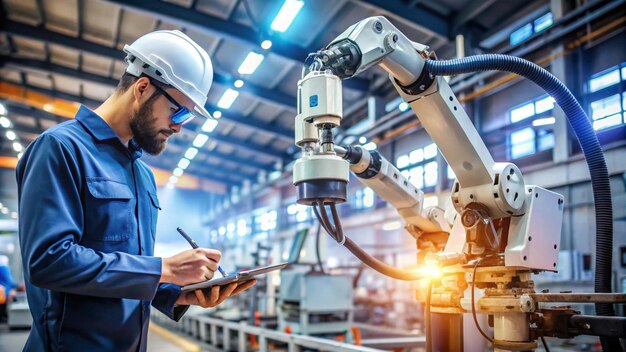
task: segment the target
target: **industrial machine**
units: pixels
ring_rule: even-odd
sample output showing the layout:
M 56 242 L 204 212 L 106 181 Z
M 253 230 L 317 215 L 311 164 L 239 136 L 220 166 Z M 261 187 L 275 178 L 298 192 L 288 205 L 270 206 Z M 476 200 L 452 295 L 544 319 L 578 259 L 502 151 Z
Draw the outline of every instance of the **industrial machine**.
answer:
M 324 272 L 319 255 L 319 243 L 320 229 L 317 225 L 317 231 L 313 228 L 306 228 L 299 231 L 294 238 L 288 261 L 291 265 L 280 272 L 280 287 L 278 295 L 278 306 L 277 313 L 279 330 L 308 335 L 322 335 L 326 336 L 341 335 L 350 336 L 354 312 L 352 278 L 347 275 L 332 275 Z M 311 232 L 316 232 L 316 244 L 318 257 L 317 268 L 315 264 L 300 263 L 300 254 L 308 236 Z
M 320 223 L 331 236 L 367 265 L 385 275 L 402 280 L 423 280 L 426 288 L 419 296 L 425 302 L 427 349 L 445 351 L 482 350 L 482 346 L 466 342 L 479 333 L 497 350 L 506 351 L 533 350 L 542 336 L 570 337 L 582 334 L 600 336 L 605 351 L 621 351 L 618 337 L 626 336 L 626 319 L 613 316 L 613 304 L 626 302 L 625 294 L 611 294 L 612 216 L 610 188 L 606 166 L 599 143 L 586 115 L 569 90 L 550 73 L 523 59 L 502 55 L 482 55 L 447 61 L 435 60 L 428 47 L 411 41 L 385 18 L 380 16 L 365 19 L 348 28 L 325 48 L 308 56 L 298 85 L 298 105 L 295 128 L 295 144 L 301 148 L 301 155 L 293 167 L 293 182 L 298 191 L 298 203 L 312 206 Z M 579 140 L 589 166 L 595 198 L 597 229 L 595 294 L 536 293 L 533 288 L 532 273 L 557 270 L 564 196 L 537 186 L 525 184 L 520 168 L 511 163 L 495 162 L 471 121 L 443 76 L 482 70 L 497 70 L 513 72 L 530 79 L 548 92 L 563 109 Z M 457 177 L 451 191 L 449 209 L 423 208 L 423 192 L 415 187 L 388 161 L 375 151 L 368 151 L 360 146 L 339 146 L 334 143 L 333 129 L 342 123 L 342 80 L 355 76 L 377 64 L 386 71 L 402 99 L 408 103 L 445 158 Z M 404 270 L 390 266 L 372 257 L 344 235 L 335 204 L 346 201 L 346 188 L 350 172 L 395 208 L 406 223 L 405 229 L 417 240 L 419 270 Z M 596 302 L 597 316 L 582 315 L 569 308 L 546 308 L 543 302 Z M 479 315 L 487 314 L 494 329 L 493 337 L 489 336 L 479 322 Z M 464 315 L 471 314 L 471 320 L 462 321 Z

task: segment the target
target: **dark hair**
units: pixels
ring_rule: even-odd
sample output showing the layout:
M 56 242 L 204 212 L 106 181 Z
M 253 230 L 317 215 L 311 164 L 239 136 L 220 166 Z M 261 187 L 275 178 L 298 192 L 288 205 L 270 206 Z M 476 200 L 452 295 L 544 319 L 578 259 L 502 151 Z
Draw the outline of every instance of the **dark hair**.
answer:
M 129 87 L 133 85 L 139 78 L 127 72 L 124 72 L 116 88 L 116 92 L 121 93 L 123 93 L 127 91 Z

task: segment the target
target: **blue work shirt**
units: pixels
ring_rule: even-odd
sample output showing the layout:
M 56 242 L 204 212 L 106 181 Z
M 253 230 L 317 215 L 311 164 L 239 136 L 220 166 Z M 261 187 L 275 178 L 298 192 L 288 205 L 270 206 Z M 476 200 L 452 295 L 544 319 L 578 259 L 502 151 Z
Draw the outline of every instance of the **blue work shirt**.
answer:
M 156 226 L 159 207 L 153 174 L 146 164 L 139 160 L 142 151 L 132 139 L 126 147 L 106 122 L 90 109 L 81 106 L 75 118 L 47 130 L 26 149 L 17 166 L 19 209 L 19 233 L 26 283 L 27 296 L 33 320 L 33 325 L 24 351 L 146 351 L 150 304 L 177 321 L 185 313 L 187 306 L 175 307 L 174 303 L 181 293 L 179 285 L 159 284 L 161 273 L 161 258 L 153 256 Z

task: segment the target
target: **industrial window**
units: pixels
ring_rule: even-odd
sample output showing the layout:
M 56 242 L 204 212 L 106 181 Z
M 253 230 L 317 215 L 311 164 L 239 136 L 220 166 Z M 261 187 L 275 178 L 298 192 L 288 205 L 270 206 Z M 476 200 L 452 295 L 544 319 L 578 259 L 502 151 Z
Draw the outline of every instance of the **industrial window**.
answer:
M 290 224 L 304 222 L 308 220 L 310 216 L 311 207 L 305 205 L 297 204 L 292 204 L 287 207 L 287 213 Z
M 591 97 L 589 107 L 589 114 L 591 118 L 594 130 L 601 130 L 626 124 L 626 63 L 623 63 L 596 74 L 589 79 L 587 87 Z
M 555 103 L 554 99 L 550 96 L 543 96 L 513 108 L 509 112 L 509 117 L 510 121 L 514 127 L 508 138 L 509 146 L 509 155 L 512 160 L 531 155 L 537 152 L 553 149 L 555 141 L 553 131 L 553 126 L 555 122 L 555 118 L 551 116 Z
M 401 172 L 416 188 L 421 189 L 436 186 L 438 179 L 438 165 L 435 159 L 437 155 L 438 151 L 436 144 L 432 143 L 422 148 L 418 148 L 406 154 L 399 156 L 396 161 L 396 165 Z
M 257 228 L 261 231 L 269 231 L 275 229 L 277 226 L 277 210 L 270 210 L 256 217 L 255 218 L 255 223 Z
M 600 130 L 622 124 L 624 120 L 623 112 L 624 98 L 620 99 L 620 94 L 616 94 L 590 103 L 591 115 L 593 122 L 593 128 L 596 130 Z
M 354 203 L 356 209 L 365 209 L 373 207 L 375 202 L 375 196 L 373 190 L 368 187 L 363 188 L 359 189 L 355 192 L 355 205 Z
M 549 27 L 553 24 L 553 16 L 551 12 L 550 12 L 546 14 L 533 21 L 533 29 L 535 33 L 541 32 L 542 31 Z
M 538 33 L 552 26 L 554 22 L 552 13 L 550 11 L 536 19 L 524 25 L 510 34 L 509 41 L 512 46 L 519 44 L 531 37 L 534 33 Z

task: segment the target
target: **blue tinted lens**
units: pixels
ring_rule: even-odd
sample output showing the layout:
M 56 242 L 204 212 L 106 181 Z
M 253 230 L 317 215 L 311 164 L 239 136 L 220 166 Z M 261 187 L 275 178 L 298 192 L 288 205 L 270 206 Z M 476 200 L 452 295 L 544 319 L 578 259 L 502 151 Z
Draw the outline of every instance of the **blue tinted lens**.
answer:
M 176 112 L 171 116 L 171 119 L 174 124 L 183 124 L 191 120 L 194 116 L 187 108 L 182 107 Z

